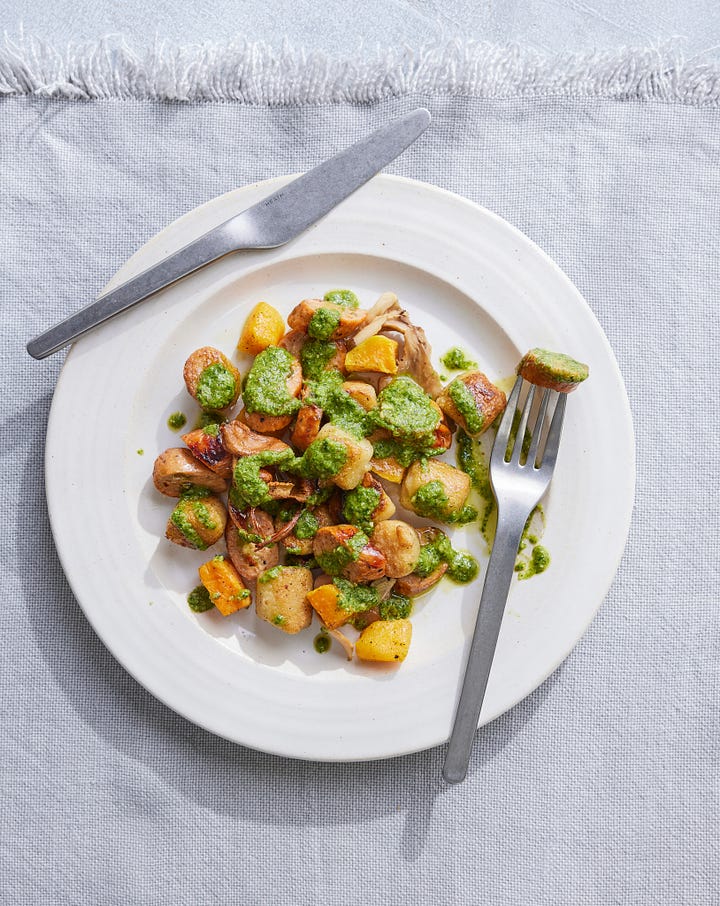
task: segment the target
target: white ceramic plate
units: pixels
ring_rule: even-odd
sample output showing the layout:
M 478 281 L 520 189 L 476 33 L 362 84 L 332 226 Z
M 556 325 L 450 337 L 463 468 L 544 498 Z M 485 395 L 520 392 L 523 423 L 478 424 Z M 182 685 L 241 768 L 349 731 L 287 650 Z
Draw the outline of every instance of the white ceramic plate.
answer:
M 298 301 L 337 286 L 350 287 L 368 307 L 383 290 L 394 290 L 430 338 L 437 358 L 453 344 L 469 350 L 492 379 L 507 378 L 526 349 L 537 346 L 565 351 L 591 365 L 591 378 L 570 400 L 553 487 L 546 502 L 547 526 L 544 542 L 553 557 L 547 573 L 513 584 L 480 723 L 496 718 L 536 688 L 564 659 L 586 629 L 608 589 L 625 545 L 634 492 L 634 441 L 628 400 L 615 359 L 600 326 L 577 290 L 549 258 L 510 224 L 472 203 L 419 182 L 380 175 L 315 227 L 279 250 L 233 254 L 83 338 L 71 349 L 56 388 L 47 435 L 46 474 L 49 510 L 58 551 L 75 595 L 96 631 L 124 667 L 153 694 L 192 721 L 226 738 L 272 753 L 330 761 L 380 758 L 424 749 L 447 740 L 483 578 L 463 587 L 445 581 L 416 604 L 411 654 L 398 669 L 346 662 L 337 651 L 318 656 L 312 645 L 317 626 L 291 637 L 256 619 L 252 609 L 226 619 L 214 614 L 194 615 L 186 605 L 186 593 L 197 584 L 196 568 L 208 555 L 176 548 L 162 537 L 172 502 L 155 492 L 150 477 L 154 456 L 181 441 L 165 426 L 168 415 L 179 408 L 193 421 L 196 411 L 181 382 L 184 359 L 197 346 L 212 344 L 231 354 L 249 308 L 263 298 L 286 314 Z M 108 285 L 120 283 L 283 184 L 280 178 L 220 196 L 175 222 L 135 254 Z M 487 563 L 486 545 L 473 527 L 455 532 L 455 540 Z

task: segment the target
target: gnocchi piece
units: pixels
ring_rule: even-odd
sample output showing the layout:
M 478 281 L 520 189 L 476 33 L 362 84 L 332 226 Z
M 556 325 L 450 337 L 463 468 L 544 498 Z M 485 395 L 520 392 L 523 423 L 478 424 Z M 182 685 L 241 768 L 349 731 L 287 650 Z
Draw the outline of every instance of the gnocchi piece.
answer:
M 476 370 L 466 372 L 457 377 L 445 388 L 437 399 L 438 404 L 446 415 L 450 417 L 472 437 L 477 437 L 490 427 L 500 413 L 504 411 L 507 402 L 505 393 L 493 384 L 482 372 Z
M 379 620 L 373 622 L 364 629 L 357 641 L 355 648 L 358 658 L 365 661 L 384 662 L 402 662 L 407 656 L 412 636 L 412 625 L 409 619 L 401 619 L 389 621 Z
M 409 575 L 416 567 L 420 554 L 420 542 L 416 530 L 406 522 L 399 520 L 386 520 L 376 524 L 370 539 L 371 544 L 382 553 L 386 560 L 385 575 L 392 578 L 399 578 Z
M 369 467 L 373 454 L 373 445 L 366 439 L 359 439 L 345 431 L 329 423 L 321 428 L 317 436 L 317 440 L 326 439 L 340 444 L 345 448 L 347 456 L 345 462 L 338 473 L 333 478 L 334 483 L 344 490 L 352 489 L 359 484 Z
M 367 411 L 369 411 L 374 408 L 377 402 L 377 395 L 374 387 L 367 382 L 354 380 L 349 380 L 342 383 L 342 389 Z
M 311 624 L 313 610 L 306 597 L 313 588 L 313 578 L 311 570 L 301 567 L 277 566 L 259 575 L 256 596 L 256 612 L 258 617 L 287 633 L 296 634 Z
M 241 386 L 241 377 L 239 371 L 221 351 L 213 347 L 207 346 L 195 350 L 187 359 L 184 366 L 183 375 L 187 390 L 204 410 L 223 411 L 234 405 L 239 395 Z
M 467 474 L 447 463 L 432 458 L 425 463 L 417 461 L 408 468 L 402 483 L 400 493 L 400 502 L 402 506 L 422 516 L 444 522 L 462 509 L 470 492 L 471 480 Z

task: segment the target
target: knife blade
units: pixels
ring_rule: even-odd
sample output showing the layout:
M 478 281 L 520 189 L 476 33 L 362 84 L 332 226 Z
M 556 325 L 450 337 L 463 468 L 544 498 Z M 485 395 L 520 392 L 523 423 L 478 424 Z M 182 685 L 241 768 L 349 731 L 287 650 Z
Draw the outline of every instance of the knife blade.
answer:
M 25 349 L 35 359 L 43 359 L 104 322 L 214 261 L 235 251 L 276 248 L 294 238 L 327 214 L 399 155 L 425 131 L 432 119 L 426 108 L 419 108 L 392 121 L 218 226 L 29 341 Z

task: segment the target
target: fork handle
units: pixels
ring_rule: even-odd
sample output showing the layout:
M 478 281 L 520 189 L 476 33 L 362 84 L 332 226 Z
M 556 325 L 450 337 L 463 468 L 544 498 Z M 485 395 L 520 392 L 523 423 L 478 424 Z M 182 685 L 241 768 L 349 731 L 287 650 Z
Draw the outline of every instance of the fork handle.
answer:
M 447 783 L 458 783 L 465 779 L 475 734 L 482 706 L 514 570 L 517 553 L 526 517 L 519 518 L 513 513 L 511 518 L 502 519 L 499 513 L 497 530 L 487 570 L 460 696 L 443 768 L 443 776 Z

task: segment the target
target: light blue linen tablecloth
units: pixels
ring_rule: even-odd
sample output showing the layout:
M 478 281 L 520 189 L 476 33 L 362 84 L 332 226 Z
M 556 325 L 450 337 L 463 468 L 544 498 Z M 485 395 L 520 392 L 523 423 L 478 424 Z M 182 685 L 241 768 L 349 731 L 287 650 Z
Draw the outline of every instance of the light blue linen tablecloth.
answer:
M 456 70 L 434 78 L 381 81 L 364 92 L 348 80 L 304 105 L 287 93 L 285 106 L 236 102 L 168 103 L 143 96 L 167 78 L 107 76 L 103 100 L 52 99 L 36 93 L 87 94 L 82 72 L 56 64 L 52 78 L 0 55 L 0 81 L 9 95 L 0 102 L 0 251 L 3 549 L 0 772 L 0 900 L 10 906 L 72 904 L 406 904 L 718 904 L 720 647 L 717 542 L 720 495 L 717 481 L 720 128 L 715 70 L 680 73 L 646 54 L 626 58 L 613 78 L 606 63 L 591 63 L 586 74 L 567 62 L 518 74 L 507 54 L 483 81 Z M 611 593 L 583 642 L 538 692 L 481 732 L 465 785 L 444 789 L 439 780 L 443 749 L 380 763 L 327 766 L 266 756 L 213 737 L 167 710 L 125 673 L 94 635 L 70 592 L 55 554 L 44 501 L 43 446 L 47 415 L 61 356 L 36 364 L 23 353 L 25 339 L 88 300 L 138 245 L 189 208 L 243 183 L 309 167 L 387 119 L 420 103 L 431 108 L 432 128 L 389 170 L 428 181 L 482 203 L 517 225 L 558 261 L 589 301 L 614 347 L 631 396 L 638 442 L 638 497 L 629 546 Z M 80 406 L 68 442 L 89 431 Z M 261 65 L 256 85 L 271 77 Z

